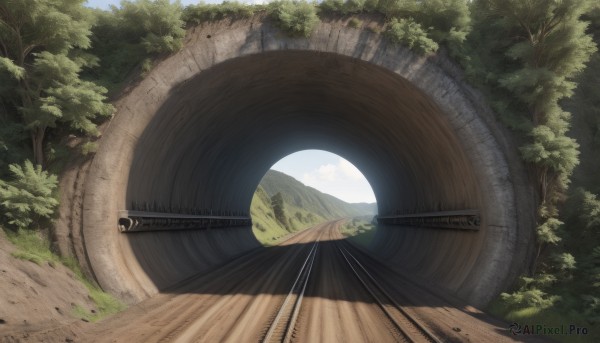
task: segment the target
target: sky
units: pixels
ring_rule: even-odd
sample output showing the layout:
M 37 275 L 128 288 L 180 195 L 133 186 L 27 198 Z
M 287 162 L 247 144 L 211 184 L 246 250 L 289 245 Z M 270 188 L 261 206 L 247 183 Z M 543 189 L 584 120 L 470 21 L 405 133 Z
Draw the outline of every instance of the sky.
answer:
M 352 163 L 337 155 L 326 151 L 318 150 L 304 150 L 292 154 L 285 157 L 272 166 L 271 169 L 277 170 L 289 175 L 306 185 L 350 203 L 365 202 L 377 202 L 370 185 L 365 177 Z

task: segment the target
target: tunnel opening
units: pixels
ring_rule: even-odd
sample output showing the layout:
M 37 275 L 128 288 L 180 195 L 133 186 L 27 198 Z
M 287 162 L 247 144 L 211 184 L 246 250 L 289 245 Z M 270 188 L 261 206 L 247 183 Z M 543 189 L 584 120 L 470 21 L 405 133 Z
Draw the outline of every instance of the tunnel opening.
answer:
M 370 182 L 377 199 L 379 217 L 397 217 L 407 215 L 476 210 L 479 230 L 444 229 L 385 222 L 374 239 L 373 253 L 472 303 L 482 304 L 496 294 L 519 272 L 516 268 L 522 260 L 529 241 L 520 221 L 511 171 L 505 156 L 511 152 L 490 131 L 490 121 L 454 81 L 434 67 L 401 51 L 368 61 L 338 53 L 303 50 L 282 50 L 223 59 L 173 82 L 173 65 L 192 67 L 190 62 L 175 60 L 160 67 L 118 105 L 119 112 L 105 134 L 91 170 L 84 204 L 86 249 L 94 272 L 102 286 L 132 303 L 260 246 L 246 217 L 258 182 L 278 159 L 296 151 L 317 148 L 335 152 L 353 162 Z M 158 229 L 128 235 L 114 228 L 133 225 L 120 213 L 137 211 L 170 214 L 154 224 Z M 221 224 L 171 231 L 166 223 L 183 220 L 180 216 L 193 216 L 188 220 L 205 220 L 208 215 Z
M 263 176 L 254 193 L 250 209 L 253 233 L 264 246 L 271 246 L 295 233 L 325 222 L 342 218 L 349 218 L 350 224 L 346 226 L 346 234 L 358 234 L 357 230 L 365 231 L 364 226 L 354 227 L 358 219 L 369 223 L 377 213 L 376 197 L 367 179 L 356 166 L 341 156 L 329 151 L 310 149 L 292 153 L 278 160 Z

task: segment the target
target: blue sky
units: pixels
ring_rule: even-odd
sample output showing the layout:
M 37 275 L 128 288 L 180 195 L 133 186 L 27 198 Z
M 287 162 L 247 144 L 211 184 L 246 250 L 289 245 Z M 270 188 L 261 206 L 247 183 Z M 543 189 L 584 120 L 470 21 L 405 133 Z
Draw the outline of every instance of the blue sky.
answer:
M 338 155 L 328 152 L 320 150 L 305 150 L 286 156 L 270 168 L 288 174 L 308 186 L 312 187 L 350 203 L 363 202 L 375 202 L 376 200 L 370 185 L 362 173 L 351 163 Z

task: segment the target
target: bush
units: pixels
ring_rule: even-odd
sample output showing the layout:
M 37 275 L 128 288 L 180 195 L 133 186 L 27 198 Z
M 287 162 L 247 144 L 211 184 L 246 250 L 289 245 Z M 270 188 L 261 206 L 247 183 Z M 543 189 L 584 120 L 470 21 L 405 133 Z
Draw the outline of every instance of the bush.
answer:
M 98 143 L 96 142 L 89 141 L 84 143 L 83 143 L 80 148 L 81 149 L 81 153 L 85 156 L 92 154 L 96 152 L 98 148 Z
M 399 19 L 393 18 L 388 24 L 386 35 L 391 41 L 397 44 L 401 44 L 406 46 L 412 50 L 421 54 L 426 54 L 434 52 L 438 50 L 438 44 L 428 37 L 427 33 L 413 18 L 403 19 Z
M 182 19 L 189 24 L 200 24 L 204 22 L 225 19 L 223 18 L 238 19 L 251 17 L 256 11 L 261 9 L 264 7 L 244 4 L 235 1 L 233 2 L 225 1 L 220 4 L 202 4 L 188 6 L 184 9 Z
M 357 18 L 351 18 L 348 23 L 349 26 L 353 28 L 359 28 L 361 27 L 363 23 L 364 22 Z
M 141 37 L 141 43 L 148 53 L 158 53 L 173 52 L 179 50 L 182 45 L 182 40 L 185 34 L 184 23 L 181 18 L 182 16 L 182 9 L 180 3 L 177 2 L 172 4 L 167 0 L 158 0 L 154 1 L 146 0 L 138 0 L 134 1 L 121 1 L 121 9 L 117 10 L 113 9 L 120 21 L 121 27 L 134 36 Z
M 9 166 L 13 179 L 9 181 L 4 181 L 0 180 L 0 203 L 5 211 L 4 215 L 8 218 L 8 223 L 18 228 L 27 228 L 39 218 L 50 218 L 59 203 L 53 194 L 57 186 L 58 181 L 56 176 L 42 170 L 41 166 L 34 167 L 30 160 L 26 160 L 22 166 L 15 164 Z
M 313 4 L 302 1 L 293 1 L 286 0 L 282 1 L 274 2 L 269 5 L 269 11 L 270 15 L 277 23 L 280 28 L 290 34 L 296 36 L 301 36 L 308 37 L 319 21 L 316 8 Z
M 341 13 L 345 15 L 350 14 L 364 12 L 366 0 L 350 0 L 346 1 L 340 0 L 324 0 L 319 4 L 319 8 L 325 12 L 334 13 Z

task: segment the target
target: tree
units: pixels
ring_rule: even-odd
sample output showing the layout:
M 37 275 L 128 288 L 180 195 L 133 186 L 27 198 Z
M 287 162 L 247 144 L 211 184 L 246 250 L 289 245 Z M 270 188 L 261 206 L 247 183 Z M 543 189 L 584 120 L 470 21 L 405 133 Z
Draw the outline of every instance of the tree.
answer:
M 278 193 L 277 193 L 271 197 L 271 204 L 276 220 L 280 222 L 287 230 L 288 227 L 288 223 L 287 219 L 285 215 L 284 202 L 282 195 L 279 191 Z
M 34 160 L 37 165 L 44 165 L 43 142 L 48 128 L 55 127 L 60 123 L 67 124 L 70 128 L 88 135 L 98 134 L 93 118 L 111 115 L 112 106 L 104 103 L 106 90 L 88 81 L 80 80 L 79 75 L 82 68 L 95 66 L 98 62 L 94 57 L 81 51 L 90 47 L 90 22 L 87 9 L 83 7 L 84 0 L 53 1 L 49 0 L 15 0 L 0 2 L 0 74 L 5 82 L 11 85 L 0 90 L 4 102 L 11 102 L 13 106 L 20 114 L 23 123 L 31 136 Z
M 438 44 L 436 42 L 429 38 L 427 33 L 421 26 L 421 25 L 411 18 L 405 19 L 399 19 L 393 18 L 388 24 L 388 28 L 386 34 L 391 41 L 398 44 L 402 44 L 415 51 L 421 54 L 426 54 L 435 52 L 438 48 Z
M 35 166 L 27 159 L 22 166 L 15 164 L 9 166 L 13 179 L 7 182 L 0 180 L 0 204 L 4 209 L 4 214 L 8 220 L 9 224 L 16 226 L 18 228 L 26 228 L 30 226 L 36 218 L 49 218 L 54 212 L 59 203 L 53 193 L 57 186 L 57 176 L 48 174 L 46 171 L 42 171 L 41 166 Z
M 586 33 L 588 23 L 582 20 L 582 15 L 591 8 L 592 0 L 534 0 L 530 1 L 510 0 L 480 0 L 475 2 L 473 7 L 478 14 L 485 17 L 481 27 L 488 26 L 495 30 L 486 38 L 497 46 L 486 46 L 487 54 L 504 53 L 504 62 L 497 65 L 486 77 L 495 79 L 500 93 L 506 95 L 502 105 L 497 107 L 506 112 L 512 112 L 522 116 L 518 127 L 526 131 L 530 141 L 520 148 L 524 160 L 531 163 L 539 184 L 540 209 L 538 215 L 538 256 L 546 245 L 555 244 L 560 238 L 556 230 L 562 224 L 558 219 L 558 202 L 566 191 L 572 171 L 578 163 L 579 145 L 568 135 L 570 114 L 562 108 L 560 101 L 572 96 L 575 86 L 574 77 L 583 70 L 596 48 L 592 36 Z M 533 272 L 538 262 L 533 262 Z

